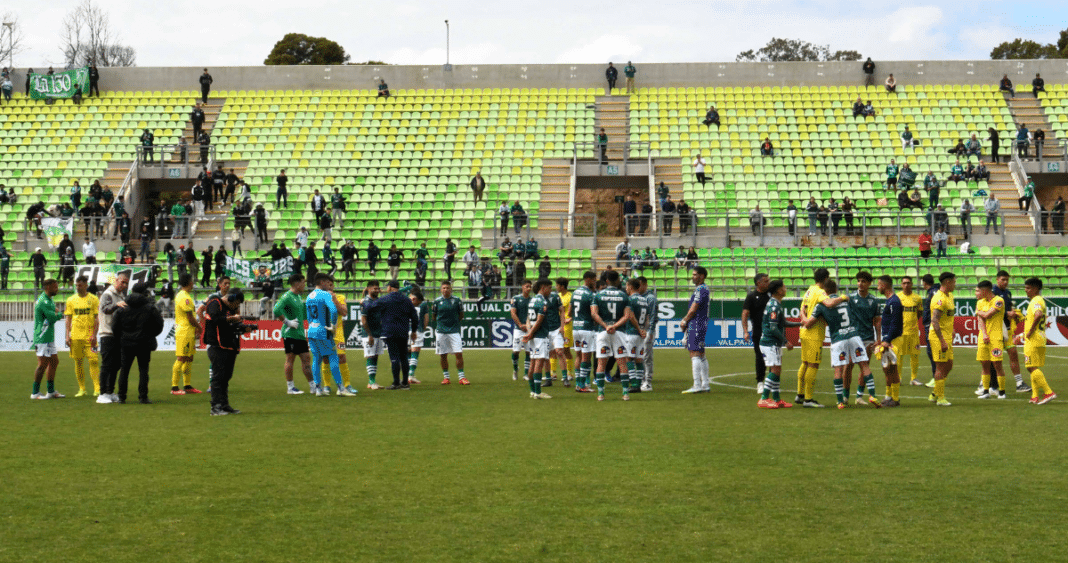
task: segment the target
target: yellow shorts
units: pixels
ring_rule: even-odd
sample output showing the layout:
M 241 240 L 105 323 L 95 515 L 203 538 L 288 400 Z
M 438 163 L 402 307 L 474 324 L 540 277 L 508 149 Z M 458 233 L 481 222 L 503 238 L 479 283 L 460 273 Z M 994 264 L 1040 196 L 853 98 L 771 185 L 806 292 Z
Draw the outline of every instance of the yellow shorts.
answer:
M 1040 368 L 1044 366 L 1045 362 L 1045 356 L 1046 346 L 1043 344 L 1032 344 L 1025 342 L 1024 346 L 1025 364 L 1025 368 Z
M 563 329 L 564 347 L 569 350 L 574 347 L 573 326 L 572 324 L 566 324 Z
M 1003 339 L 1003 349 L 1007 351 L 1016 347 L 1014 340 L 1015 335 L 1010 335 L 1006 329 Z
M 995 342 L 993 341 L 989 344 L 980 342 L 977 347 L 977 354 L 976 359 L 981 362 L 1001 362 L 1004 355 L 1004 349 L 1001 347 L 1002 341 Z
M 192 332 L 180 332 L 176 334 L 176 356 L 181 357 L 193 357 L 196 351 L 196 335 Z
M 96 361 L 98 358 L 98 353 L 91 348 L 89 340 L 72 340 L 69 355 L 74 361 L 79 361 L 83 359 L 87 359 L 91 361 Z
M 822 339 L 818 341 L 802 339 L 801 342 L 801 360 L 806 363 L 821 364 L 823 345 Z
M 919 352 L 919 334 L 903 334 L 891 342 L 892 348 L 895 354 L 900 358 L 903 356 L 917 356 Z
M 943 353 L 940 343 L 936 337 L 930 340 L 930 344 L 933 362 L 940 363 L 951 361 L 954 359 L 952 341 L 947 338 L 947 348 Z

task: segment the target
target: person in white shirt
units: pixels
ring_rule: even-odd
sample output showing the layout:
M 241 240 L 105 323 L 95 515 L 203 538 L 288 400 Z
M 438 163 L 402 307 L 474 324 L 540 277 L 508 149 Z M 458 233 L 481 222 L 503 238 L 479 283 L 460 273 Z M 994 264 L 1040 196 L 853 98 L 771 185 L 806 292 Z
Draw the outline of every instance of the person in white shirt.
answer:
M 965 241 L 960 246 L 959 250 L 962 255 L 973 254 L 976 252 L 971 249 L 971 242 Z
M 698 154 L 693 162 L 695 174 L 697 181 L 703 185 L 706 181 L 704 172 L 705 164 L 704 160 L 700 154 Z
M 94 243 L 86 236 L 82 247 L 84 260 L 86 264 L 97 264 L 96 255 L 97 250 Z
M 617 261 L 617 265 L 626 265 L 630 258 L 630 252 L 629 239 L 625 238 L 615 247 Z
M 940 227 L 933 237 L 933 239 L 937 246 L 937 251 L 936 258 L 947 257 L 947 248 L 948 236 L 944 227 Z
M 309 234 L 306 227 L 302 226 L 296 237 L 296 241 L 302 248 L 306 248 L 308 243 Z
M 479 262 L 480 258 L 476 251 L 474 246 L 470 246 L 468 251 L 463 255 L 462 260 L 465 264 L 468 270 L 474 269 L 478 267 Z

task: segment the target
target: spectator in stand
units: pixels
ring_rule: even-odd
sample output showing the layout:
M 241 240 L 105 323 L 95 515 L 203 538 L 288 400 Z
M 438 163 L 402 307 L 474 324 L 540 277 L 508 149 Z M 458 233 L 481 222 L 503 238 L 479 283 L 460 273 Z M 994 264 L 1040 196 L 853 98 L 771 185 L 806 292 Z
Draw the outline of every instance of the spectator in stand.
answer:
M 500 234 L 505 235 L 508 229 L 510 217 L 510 209 L 506 200 L 502 200 L 500 206 L 497 211 L 500 223 Z
M 513 245 L 513 254 L 514 260 L 524 261 L 527 255 L 526 252 L 526 244 L 523 239 L 519 236 Z
M 452 273 L 452 265 L 455 261 L 458 250 L 456 244 L 452 242 L 451 238 L 447 238 L 443 257 L 445 274 L 446 274 L 446 280 L 449 281 L 453 280 Z
M 470 186 L 473 193 L 474 202 L 480 201 L 483 199 L 483 195 L 486 185 L 484 180 L 481 175 L 480 171 L 477 171 L 475 177 L 470 182 Z
M 539 245 L 532 235 L 527 241 L 525 246 L 525 250 L 524 259 L 530 259 L 537 260 L 540 256 Z
M 771 142 L 769 137 L 765 137 L 764 141 L 760 144 L 760 152 L 762 156 L 774 156 L 774 147 Z
M 621 266 L 625 264 L 625 261 L 629 260 L 631 249 L 629 242 L 629 238 L 626 237 L 615 247 L 617 266 Z
M 788 231 L 790 236 L 796 236 L 797 226 L 797 220 L 798 210 L 792 199 L 788 200 L 788 204 L 786 208 L 786 212 L 788 221 Z
M 657 198 L 657 202 L 660 207 L 662 207 L 670 194 L 670 190 L 666 184 L 662 180 L 656 190 Z
M 60 255 L 59 262 L 60 266 L 59 275 L 62 285 L 69 287 L 73 287 L 75 270 L 78 263 L 74 252 L 73 247 L 68 247 Z
M 220 249 L 214 253 L 214 272 L 217 280 L 225 277 L 226 263 L 227 253 L 225 248 L 220 247 Z
M 1036 149 L 1036 157 L 1041 158 L 1042 156 L 1045 134 L 1042 129 L 1038 129 L 1033 133 L 1033 138 Z
M 941 230 L 948 231 L 948 226 L 949 222 L 948 215 L 943 206 L 940 205 L 933 209 L 931 216 L 935 231 Z
M 327 212 L 325 196 L 322 196 L 319 190 L 315 188 L 310 205 L 315 217 L 316 224 L 318 225 L 322 216 Z
M 826 206 L 820 206 L 817 216 L 820 228 L 820 234 L 823 236 L 828 236 L 828 231 L 829 211 Z
M 919 140 L 914 137 L 908 125 L 905 125 L 904 131 L 901 133 L 900 137 L 902 144 L 902 148 L 910 148 L 919 145 Z
M 998 217 L 1000 210 L 1000 203 L 995 197 L 993 191 L 990 191 L 988 198 L 984 203 L 984 210 L 986 218 L 985 229 L 984 234 L 989 234 L 991 225 L 993 225 L 995 235 L 999 234 L 998 231 Z
M 699 265 L 698 262 L 699 258 L 694 246 L 691 246 L 687 252 L 687 270 L 691 271 Z
M 1006 73 L 1000 81 L 999 86 L 999 91 L 1004 92 L 1008 91 L 1011 97 L 1015 98 L 1015 93 L 1012 81 L 1008 78 Z
M 224 201 L 224 197 L 226 178 L 226 174 L 221 163 L 217 167 L 211 174 L 212 182 L 210 195 L 214 204 L 217 201 L 222 202 Z
M 967 149 L 963 142 L 963 139 L 958 139 L 957 143 L 948 151 L 949 154 L 953 154 L 959 157 L 967 155 Z
M 752 233 L 755 236 L 763 233 L 763 228 L 765 224 L 765 219 L 758 203 L 749 213 L 749 221 Z
M 310 236 L 306 226 L 302 226 L 298 232 L 296 236 L 296 242 L 300 244 L 302 248 L 306 248 Z
M 966 156 L 970 159 L 971 156 L 976 156 L 977 158 L 981 156 L 981 146 L 980 142 L 977 138 L 977 134 L 972 134 L 966 146 Z
M 940 227 L 938 231 L 934 235 L 933 240 L 936 245 L 937 252 L 936 259 L 944 257 L 947 257 L 948 235 L 944 227 Z
M 205 166 L 208 162 L 209 149 L 211 142 L 210 137 L 206 131 L 202 131 L 197 140 L 200 147 L 201 164 Z
M 87 235 L 84 239 L 82 251 L 83 251 L 83 258 L 86 264 L 96 264 L 97 262 L 96 256 L 97 250 L 94 241 L 93 243 Z
M 897 189 L 897 181 L 899 172 L 899 168 L 896 164 L 896 160 L 891 159 L 890 164 L 886 168 L 886 174 L 887 178 L 886 183 L 886 189 Z
M 367 261 L 370 273 L 374 277 L 376 274 L 376 265 L 380 260 L 381 250 L 373 241 L 369 241 L 367 251 Z
M 628 195 L 623 205 L 623 211 L 625 227 L 625 230 L 628 236 L 633 236 L 636 229 L 638 219 L 637 216 L 637 206 L 632 195 Z
M 74 180 L 72 187 L 71 187 L 69 200 L 71 205 L 76 209 L 81 208 L 81 187 L 79 181 Z
M 207 68 L 205 68 L 202 75 L 199 78 L 200 88 L 201 86 L 202 100 L 203 104 L 207 104 L 209 95 L 213 81 L 212 77 L 209 73 Z
M 991 142 L 991 157 L 993 163 L 999 163 L 999 134 L 995 128 L 992 127 L 987 130 L 989 136 L 987 140 Z
M 646 201 L 642 207 L 639 222 L 639 235 L 644 236 L 648 229 L 651 218 L 654 212 L 654 209 L 650 202 Z
M 398 281 L 400 267 L 403 257 L 403 252 L 394 244 L 392 244 L 387 254 L 387 267 L 388 265 L 391 280 Z
M 961 182 L 966 180 L 965 175 L 965 171 L 958 158 L 952 167 L 948 180 L 957 183 Z M 929 173 L 929 177 L 934 175 Z M 926 179 L 925 182 L 926 185 Z
M 852 115 L 854 118 L 859 116 L 863 116 L 864 112 L 864 104 L 860 96 L 858 96 L 855 101 L 852 107 Z
M 673 264 L 675 273 L 677 274 L 680 268 L 686 269 L 686 255 L 687 253 L 683 245 L 680 245 L 675 253 Z
M 618 77 L 618 70 L 614 67 L 612 62 L 609 62 L 608 66 L 605 72 L 605 76 L 607 80 L 607 86 L 606 95 L 612 95 L 612 91 L 615 87 L 616 82 Z
M 346 206 L 345 196 L 341 193 L 340 188 L 334 188 L 334 193 L 331 197 L 331 203 L 330 201 L 331 211 L 332 223 L 343 229 Z
M 10 269 L 10 262 L 11 256 L 9 252 L 5 247 L 1 239 L 0 242 L 0 289 L 4 290 L 8 289 L 8 281 Z
M 1032 82 L 1032 92 L 1034 97 L 1038 99 L 1038 92 L 1045 92 L 1044 83 L 1044 79 L 1041 78 L 1040 74 L 1036 73 L 1036 77 Z
M 377 96 L 380 97 L 384 97 L 388 98 L 391 97 L 391 93 L 387 84 L 384 79 L 380 79 L 380 81 L 377 87 L 378 91 Z
M 636 68 L 633 65 L 631 61 L 628 61 L 627 65 L 624 69 L 624 73 L 626 78 L 626 84 L 627 94 L 631 94 L 636 92 L 635 83 Z
M 143 264 L 147 264 L 151 256 L 149 248 L 151 240 L 151 235 L 147 227 L 148 226 L 142 226 L 139 234 L 140 248 L 139 256 Z
M 911 207 L 919 209 L 923 209 L 924 205 L 922 202 L 922 197 L 919 192 L 918 188 L 914 188 L 912 192 L 909 197 Z
M 854 210 L 856 207 L 855 203 L 848 197 L 844 197 L 841 207 L 841 209 L 846 225 L 846 235 L 854 235 Z
M 514 230 L 516 235 L 520 235 L 522 228 L 526 225 L 527 215 L 519 200 L 516 200 L 512 206 L 510 211 Z
M 214 254 L 213 250 L 213 246 L 209 245 L 207 249 L 201 252 L 201 269 L 202 273 L 200 285 L 205 288 L 210 287 L 213 261 Z
M 721 126 L 719 113 L 713 104 L 711 105 L 706 113 L 705 118 L 702 122 L 706 127 L 710 127 L 714 123 L 717 127 Z
M 886 91 L 891 93 L 896 92 L 896 88 L 897 84 L 893 74 L 889 74 L 888 78 L 885 80 L 884 84 Z
M 347 284 L 350 281 L 351 277 L 355 274 L 354 269 L 355 262 L 358 258 L 358 253 L 352 240 L 344 242 L 340 250 L 342 258 L 342 272 L 346 275 L 345 280 Z
M 643 255 L 642 256 L 644 267 L 656 270 L 661 267 L 660 260 L 656 252 L 647 246 Z
M 306 249 L 304 249 L 304 256 L 302 260 L 307 268 L 307 277 L 314 279 L 318 273 L 318 269 L 317 265 L 318 261 L 318 257 L 315 251 L 315 241 L 310 241 Z
M 699 152 L 693 162 L 693 166 L 697 182 L 704 186 L 706 181 L 705 172 L 705 161 Z M 661 186 L 666 188 L 663 182 L 661 182 Z M 661 206 L 664 204 L 661 200 Z
M 921 257 L 925 259 L 930 257 L 932 244 L 933 240 L 928 230 L 924 230 L 918 238 L 918 245 Z
M 150 129 L 146 128 L 143 132 L 139 139 L 142 147 L 142 161 L 147 162 L 153 162 L 154 158 L 154 134 Z
M 256 233 L 258 241 L 264 243 L 268 243 L 267 232 L 267 213 L 262 203 L 257 203 L 254 213 L 256 220 Z
M 0 91 L 2 91 L 3 99 L 10 103 L 13 93 L 13 84 L 9 76 L 4 76 L 0 81 Z
M 35 251 L 31 256 L 27 264 L 32 267 L 34 278 L 34 291 L 40 291 L 41 288 L 45 279 L 45 272 L 48 261 L 46 257 L 42 253 L 41 247 L 36 247 Z
M 552 270 L 552 266 L 550 261 L 548 255 L 542 257 L 542 261 L 538 263 L 538 275 L 539 279 L 549 279 L 551 275 Z
M 819 206 L 814 197 L 810 197 L 809 201 L 806 207 L 806 209 L 808 220 L 808 232 L 809 236 L 813 236 L 817 234 L 817 229 Z
M 1065 217 L 1066 205 L 1062 197 L 1059 195 L 1056 201 L 1052 208 L 1051 213 L 1052 216 L 1051 221 L 1054 232 L 1063 236 L 1065 233 Z
M 866 117 L 875 117 L 876 112 L 872 103 L 869 99 L 864 106 L 863 115 Z
M 975 212 L 975 208 L 971 200 L 965 197 L 962 202 L 960 209 L 960 220 L 962 229 L 962 233 L 965 239 L 969 239 L 972 231 L 972 226 L 971 215 Z
M 838 204 L 832 197 L 827 205 L 830 216 L 832 228 L 831 232 L 833 236 L 839 235 L 839 229 L 840 223 L 843 217 L 843 213 L 839 204 Z
M 1028 178 L 1028 182 L 1024 188 L 1022 197 L 1018 198 L 1018 205 L 1021 211 L 1025 213 L 1029 212 L 1032 200 L 1034 199 L 1035 184 L 1033 179 Z
M 608 137 L 606 133 L 604 128 L 602 127 L 599 134 L 597 138 L 597 142 L 599 147 L 600 153 L 600 161 L 603 163 L 607 162 L 607 153 Z
M 469 270 L 473 268 L 477 268 L 480 262 L 480 258 L 475 248 L 475 246 L 471 245 L 466 253 L 463 255 L 462 260 L 465 265 L 465 269 Z
M 906 163 L 901 167 L 900 178 L 900 186 L 904 189 L 910 189 L 915 185 L 916 177 L 916 173 L 911 169 L 910 164 Z
M 680 200 L 676 207 L 676 210 L 679 215 L 679 223 L 681 235 L 686 235 L 693 223 L 694 216 L 690 207 L 683 198 Z
M 1031 135 L 1026 125 L 1026 124 L 1021 123 L 1017 131 L 1016 140 L 1016 144 L 1018 153 L 1021 158 L 1028 158 L 1028 149 L 1031 139 Z
M 124 245 L 128 245 L 130 240 L 132 229 L 132 222 L 127 212 L 123 212 L 118 224 L 120 235 L 120 239 Z
M 94 92 L 97 97 L 100 97 L 99 86 L 99 72 L 94 62 L 91 62 L 88 73 L 89 85 L 89 95 L 93 96 Z
M 193 132 L 192 139 L 197 140 L 200 134 L 203 130 L 203 125 L 206 119 L 201 103 L 197 102 L 191 111 L 189 119 L 193 127 Z M 185 160 L 183 155 L 182 161 Z M 184 136 L 182 138 L 184 141 Z
M 663 225 L 662 233 L 663 232 L 665 236 L 671 236 L 674 217 L 676 210 L 676 205 L 672 201 L 670 196 L 667 196 L 661 210 L 662 211 Z
M 514 257 L 513 251 L 514 249 L 513 244 L 507 236 L 506 236 L 501 244 L 497 255 L 502 264 L 503 263 L 507 262 Z
M 31 77 L 34 73 L 34 70 L 32 68 L 28 68 L 27 70 L 25 82 L 25 93 L 26 97 L 30 97 L 31 83 Z
M 287 188 L 288 178 L 286 174 L 286 170 L 282 169 L 276 179 L 277 184 L 276 197 L 276 207 L 286 208 L 288 201 L 288 195 Z
M 319 217 L 318 227 L 320 231 L 321 236 L 327 237 L 331 236 L 332 232 L 333 221 L 330 213 L 325 212 Z
M 876 66 L 870 57 L 863 63 L 862 67 L 865 77 L 865 86 L 874 86 L 874 75 Z

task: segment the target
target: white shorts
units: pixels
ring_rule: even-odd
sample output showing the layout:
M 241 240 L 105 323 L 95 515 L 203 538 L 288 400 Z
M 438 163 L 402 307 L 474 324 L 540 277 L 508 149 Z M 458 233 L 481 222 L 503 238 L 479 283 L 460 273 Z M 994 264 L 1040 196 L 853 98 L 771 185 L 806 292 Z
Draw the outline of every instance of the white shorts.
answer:
M 463 350 L 461 337 L 460 333 L 456 333 L 446 334 L 438 333 L 436 341 L 436 353 L 439 355 L 462 353 Z
M 548 339 L 551 350 L 563 349 L 565 341 L 563 334 L 562 329 L 558 329 L 549 332 Z
M 416 333 L 415 339 L 409 338 L 409 346 L 414 350 L 420 350 L 424 341 L 422 330 Z
M 760 345 L 759 348 L 762 355 L 765 366 L 769 367 L 780 366 L 782 365 L 782 346 L 772 346 Z
M 574 349 L 579 353 L 591 353 L 595 351 L 596 345 L 596 332 L 585 330 L 573 330 L 574 342 Z
M 57 355 L 57 348 L 54 342 L 48 343 L 41 343 L 36 345 L 36 355 L 39 357 L 49 357 Z
M 627 344 L 624 340 L 625 335 L 618 333 L 598 332 L 596 335 L 596 355 L 597 359 L 614 357 L 617 359 L 624 359 L 630 356 Z
M 859 337 L 855 336 L 847 340 L 838 342 L 832 342 L 831 347 L 831 363 L 832 367 L 838 367 L 847 365 L 851 363 L 868 362 L 868 355 L 864 344 Z
M 644 338 L 637 334 L 630 335 L 626 335 L 626 339 L 628 343 L 628 355 L 638 361 L 644 361 L 646 342 Z
M 364 354 L 365 357 L 374 357 L 382 354 L 385 350 L 384 340 L 380 337 L 376 337 L 373 345 L 368 345 L 369 338 L 364 338 L 362 342 Z
M 530 347 L 531 359 L 535 360 L 542 359 L 548 359 L 550 355 L 550 338 L 534 338 L 529 343 Z
M 523 350 L 530 354 L 531 348 L 531 343 L 521 341 L 526 334 L 526 332 L 518 328 L 513 328 L 512 351 L 517 353 Z

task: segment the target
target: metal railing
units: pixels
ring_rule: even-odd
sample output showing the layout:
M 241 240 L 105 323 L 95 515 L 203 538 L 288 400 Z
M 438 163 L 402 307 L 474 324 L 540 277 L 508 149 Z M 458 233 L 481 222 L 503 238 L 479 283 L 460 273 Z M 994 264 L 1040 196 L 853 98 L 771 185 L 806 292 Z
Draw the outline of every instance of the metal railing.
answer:
M 573 161 L 576 165 L 581 158 L 592 158 L 600 163 L 598 176 L 611 175 L 627 176 L 628 166 L 632 159 L 630 155 L 631 150 L 646 148 L 646 158 L 650 173 L 652 169 L 652 157 L 651 144 L 646 141 L 628 141 L 621 143 L 610 143 L 606 146 L 596 142 L 577 141 L 573 143 Z M 618 174 L 608 174 L 608 167 L 612 164 L 607 155 L 608 150 L 617 150 L 621 145 L 623 150 L 622 167 Z M 592 156 L 588 157 L 579 155 L 580 148 L 584 151 L 588 149 L 592 150 Z
M 159 168 L 161 172 L 161 178 L 167 178 L 169 174 L 166 170 L 176 165 L 191 166 L 207 166 L 209 170 L 213 169 L 216 158 L 216 148 L 213 144 L 208 146 L 172 144 L 168 145 L 155 145 L 151 147 L 136 146 L 136 159 L 143 169 Z M 186 178 L 184 174 L 174 178 Z
M 544 240 L 548 230 L 554 231 L 553 238 L 557 238 L 562 246 L 566 238 L 583 238 L 592 237 L 594 247 L 596 247 L 598 236 L 598 218 L 596 214 L 587 214 L 540 213 L 524 215 L 521 223 L 517 224 L 512 216 L 509 221 L 509 228 L 505 229 L 500 215 L 495 215 L 493 222 L 493 247 L 498 248 L 509 231 L 513 231 L 516 237 L 521 237 L 527 240 L 536 235 Z M 530 226 L 534 220 L 538 223 L 537 229 Z

